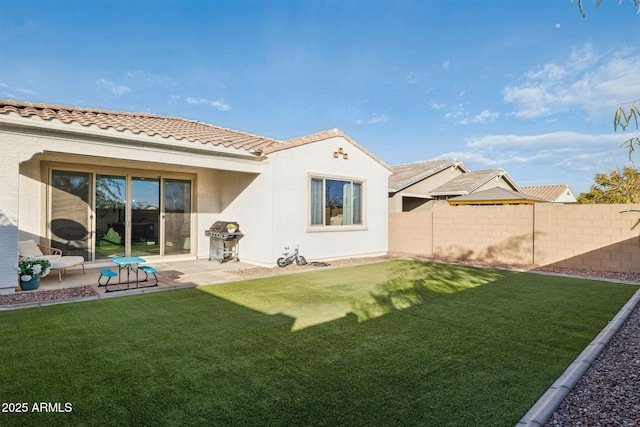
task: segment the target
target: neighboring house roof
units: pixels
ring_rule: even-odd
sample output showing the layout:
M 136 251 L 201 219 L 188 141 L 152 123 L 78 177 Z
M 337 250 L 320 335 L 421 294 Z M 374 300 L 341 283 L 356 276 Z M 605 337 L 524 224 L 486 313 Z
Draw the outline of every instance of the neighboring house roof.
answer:
M 157 136 L 225 147 L 231 147 L 244 150 L 257 155 L 261 155 L 310 143 L 337 136 L 345 138 L 379 163 L 388 168 L 383 162 L 336 128 L 307 136 L 284 141 L 221 127 L 198 121 L 175 117 L 141 113 L 124 112 L 87 108 L 14 101 L 10 100 L 0 100 L 0 115 L 12 113 L 16 113 L 23 117 L 30 117 L 34 116 L 46 121 L 55 120 L 68 124 L 75 122 L 85 127 L 96 126 L 101 129 L 114 129 L 118 131 L 128 131 L 134 134 L 139 134 L 143 133 L 149 136 Z
M 470 194 L 493 179 L 504 179 L 511 188 L 516 192 L 520 192 L 520 190 L 503 169 L 496 169 L 472 171 L 457 176 L 430 192 L 431 196 L 452 196 Z
M 499 187 L 493 188 L 461 196 L 451 198 L 447 200 L 450 205 L 477 205 L 488 204 L 492 205 L 501 204 L 531 204 L 543 202 L 544 203 L 548 201 L 535 197 L 529 196 L 523 193 Z
M 419 162 L 394 166 L 390 167 L 393 173 L 389 179 L 389 192 L 393 193 L 397 192 L 450 167 L 459 167 L 466 172 L 466 168 L 458 161 L 454 159 L 440 160 Z
M 531 186 L 522 187 L 522 190 L 525 194 L 543 199 L 552 202 L 560 201 L 569 202 L 577 202 L 575 196 L 568 185 L 564 184 L 559 185 Z

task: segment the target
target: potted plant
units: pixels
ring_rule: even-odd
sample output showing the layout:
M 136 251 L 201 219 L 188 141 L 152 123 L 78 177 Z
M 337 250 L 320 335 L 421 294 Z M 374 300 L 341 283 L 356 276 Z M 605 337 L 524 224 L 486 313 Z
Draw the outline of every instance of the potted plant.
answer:
M 19 282 L 22 290 L 33 290 L 38 288 L 40 283 L 40 278 L 46 276 L 50 271 L 51 267 L 51 263 L 49 260 L 35 257 L 24 257 L 19 259 L 18 270 Z

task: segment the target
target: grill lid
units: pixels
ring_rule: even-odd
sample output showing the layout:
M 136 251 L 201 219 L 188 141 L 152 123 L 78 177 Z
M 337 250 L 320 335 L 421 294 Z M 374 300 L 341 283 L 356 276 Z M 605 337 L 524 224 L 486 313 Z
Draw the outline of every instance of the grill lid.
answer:
M 235 226 L 236 230 L 239 230 L 239 226 L 237 222 L 219 221 L 217 221 L 211 225 L 209 229 L 210 232 L 228 232 L 228 225 L 231 224 Z
M 213 224 L 212 224 L 208 230 L 205 230 L 205 236 L 212 237 L 219 239 L 230 239 L 234 238 L 238 240 L 244 236 L 239 229 L 239 225 L 237 222 L 217 221 Z

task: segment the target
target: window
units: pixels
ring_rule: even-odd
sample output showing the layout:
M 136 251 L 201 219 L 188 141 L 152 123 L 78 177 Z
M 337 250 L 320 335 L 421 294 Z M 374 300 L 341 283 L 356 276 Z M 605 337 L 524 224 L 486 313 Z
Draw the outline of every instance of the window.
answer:
M 362 198 L 362 183 L 344 180 L 324 178 L 312 178 L 310 195 L 311 203 L 311 225 L 323 225 L 327 226 L 342 225 L 363 225 Z

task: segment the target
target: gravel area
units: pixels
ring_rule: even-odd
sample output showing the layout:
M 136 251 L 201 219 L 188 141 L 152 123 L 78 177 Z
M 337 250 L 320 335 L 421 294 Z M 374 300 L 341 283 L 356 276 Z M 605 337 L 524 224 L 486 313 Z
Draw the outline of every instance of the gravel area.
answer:
M 54 301 L 60 301 L 77 299 L 92 296 L 98 295 L 97 291 L 92 286 L 84 286 L 80 287 L 66 288 L 51 290 L 29 291 L 18 292 L 8 295 L 0 295 L 0 306 L 4 305 L 23 304 L 29 304 Z
M 640 426 L 640 353 L 640 310 L 636 308 L 606 347 L 596 359 L 571 391 L 557 410 L 544 426 Z
M 545 425 L 546 427 L 609 426 L 640 426 L 640 307 L 637 307 L 552 416 Z M 636 283 L 640 283 L 640 274 L 574 270 L 526 265 L 498 264 L 494 263 L 430 257 L 418 259 L 496 268 L 501 268 L 577 276 Z M 90 286 L 54 290 L 20 292 L 10 295 L 0 295 L 0 305 L 24 304 L 75 299 L 97 295 L 96 290 Z M 275 267 L 271 268 L 259 267 L 229 271 L 234 274 L 247 277 L 259 277 L 294 272 L 299 272 L 346 265 L 354 265 L 393 259 L 398 257 L 392 256 L 372 258 L 359 258 L 331 261 L 326 264 L 309 264 L 304 266 L 290 265 L 284 268 Z

